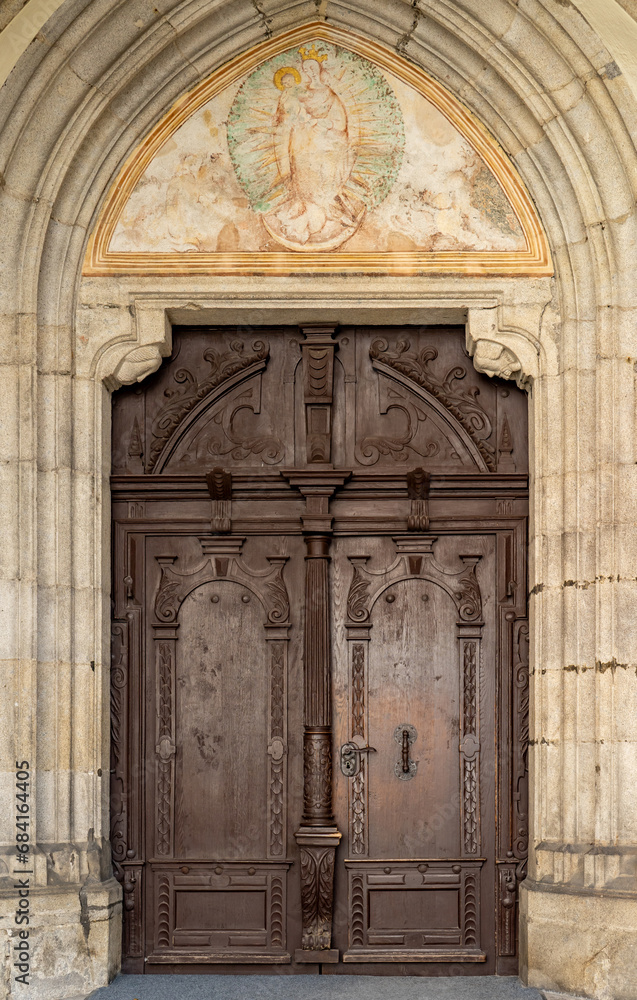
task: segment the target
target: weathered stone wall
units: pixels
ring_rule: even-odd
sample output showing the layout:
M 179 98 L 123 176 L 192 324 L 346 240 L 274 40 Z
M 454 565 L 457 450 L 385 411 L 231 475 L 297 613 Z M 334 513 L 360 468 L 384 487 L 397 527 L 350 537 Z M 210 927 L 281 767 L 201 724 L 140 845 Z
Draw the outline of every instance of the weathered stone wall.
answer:
M 637 805 L 635 796 L 637 680 L 635 365 L 637 360 L 635 268 L 637 169 L 637 104 L 610 52 L 568 0 L 380 0 L 124 0 L 65 0 L 21 58 L 0 92 L 2 415 L 2 495 L 6 526 L 0 556 L 2 595 L 1 800 L 12 802 L 15 760 L 30 759 L 34 774 L 32 835 L 37 845 L 32 901 L 33 986 L 15 987 L 7 957 L 0 995 L 42 999 L 75 996 L 105 982 L 118 963 L 120 889 L 110 876 L 108 838 L 109 388 L 142 376 L 169 350 L 170 320 L 238 319 L 252 325 L 281 318 L 402 321 L 468 318 L 469 341 L 479 367 L 484 339 L 502 345 L 502 365 L 514 355 L 530 385 L 532 444 L 531 604 L 532 640 L 531 854 L 529 876 L 521 891 L 523 974 L 532 984 L 601 998 L 637 998 L 631 955 L 637 927 Z M 88 233 L 121 162 L 180 94 L 249 45 L 317 15 L 376 39 L 424 67 L 481 118 L 516 164 L 543 218 L 556 266 L 556 279 L 392 278 L 79 279 Z M 7 949 L 14 929 L 13 848 L 1 848 L 0 934 Z M 0 812 L 0 843 L 13 844 L 13 811 Z M 143 344 L 152 350 L 130 357 Z

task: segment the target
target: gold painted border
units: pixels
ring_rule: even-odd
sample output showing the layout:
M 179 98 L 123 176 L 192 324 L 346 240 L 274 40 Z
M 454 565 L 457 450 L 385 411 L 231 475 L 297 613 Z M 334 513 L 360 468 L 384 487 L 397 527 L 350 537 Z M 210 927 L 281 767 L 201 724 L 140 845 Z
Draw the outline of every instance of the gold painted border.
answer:
M 468 275 L 549 276 L 554 273 L 547 240 L 530 196 L 516 170 L 484 126 L 442 86 L 423 71 L 377 43 L 323 22 L 310 22 L 261 43 L 238 56 L 177 101 L 171 109 L 128 158 L 109 193 L 88 244 L 83 273 L 87 276 L 106 276 L 120 274 L 183 276 L 193 274 L 242 275 L 285 275 L 308 272 L 410 275 L 426 273 L 462 273 Z M 297 254 L 293 252 L 188 253 L 112 252 L 108 249 L 120 216 L 141 175 L 162 145 L 192 114 L 222 90 L 271 57 L 310 38 L 325 40 L 357 53 L 389 71 L 430 101 L 463 135 L 493 172 L 516 214 L 526 240 L 527 250 L 515 252 L 439 252 L 365 253 L 328 252 Z

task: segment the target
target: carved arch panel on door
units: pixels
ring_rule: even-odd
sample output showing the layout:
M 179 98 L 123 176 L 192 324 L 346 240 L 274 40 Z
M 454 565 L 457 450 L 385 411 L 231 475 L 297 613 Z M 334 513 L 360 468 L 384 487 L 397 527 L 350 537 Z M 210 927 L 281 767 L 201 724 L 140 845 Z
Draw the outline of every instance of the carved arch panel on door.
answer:
M 288 556 L 269 556 L 267 569 L 255 569 L 242 558 L 243 537 L 200 537 L 203 560 L 178 570 L 176 556 L 155 556 L 161 574 L 155 596 L 152 630 L 156 652 L 156 755 L 154 847 L 150 867 L 157 918 L 151 962 L 287 962 L 285 917 L 289 861 L 286 856 L 287 802 L 287 711 L 289 599 L 283 573 Z M 221 804 L 234 800 L 242 802 L 241 810 L 222 810 Z M 251 636 L 250 656 L 246 657 L 241 643 Z M 250 756 L 245 752 L 249 732 Z
M 357 774 L 348 782 L 349 858 L 346 862 L 349 905 L 349 947 L 344 962 L 415 961 L 484 961 L 479 919 L 482 854 L 480 783 L 480 649 L 483 629 L 482 596 L 475 570 L 482 555 L 459 555 L 461 569 L 449 571 L 433 555 L 437 536 L 415 534 L 393 537 L 397 558 L 386 568 L 371 570 L 366 566 L 370 556 L 348 556 L 352 569 L 345 626 L 350 668 L 349 740 L 361 748 L 375 744 L 372 751 L 360 754 Z M 384 820 L 389 837 L 377 835 L 388 803 L 379 801 L 379 787 L 389 792 L 388 777 L 393 758 L 387 738 L 396 721 L 394 778 L 416 781 L 413 795 L 392 797 L 391 812 L 411 801 L 412 819 L 402 813 L 396 823 Z M 434 619 L 435 625 L 424 630 L 437 638 L 437 652 L 433 662 L 421 647 L 426 635 L 412 616 Z M 412 924 L 402 925 L 401 906 L 409 906 Z M 394 660 L 398 650 L 412 649 L 406 663 Z M 378 671 L 380 650 L 386 662 L 384 681 Z M 432 772 L 432 743 L 436 748 L 436 780 Z M 427 833 L 431 819 L 437 822 L 437 834 Z M 382 597 L 388 608 L 374 615 Z M 384 715 L 394 721 L 378 725 Z M 426 803 L 426 819 L 418 815 Z M 377 705 L 382 686 L 382 709 Z

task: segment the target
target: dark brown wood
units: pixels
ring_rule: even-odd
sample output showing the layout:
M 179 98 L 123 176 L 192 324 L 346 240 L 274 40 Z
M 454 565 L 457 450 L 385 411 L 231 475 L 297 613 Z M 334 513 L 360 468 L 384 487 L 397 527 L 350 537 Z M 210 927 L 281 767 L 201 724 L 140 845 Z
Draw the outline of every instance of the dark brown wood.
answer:
M 113 403 L 113 602 L 111 696 L 111 816 L 114 871 L 124 890 L 124 971 L 287 971 L 510 975 L 517 970 L 517 897 L 528 854 L 528 623 L 526 619 L 526 521 L 528 510 L 526 399 L 513 385 L 477 374 L 464 348 L 464 331 L 451 328 L 342 328 L 318 325 L 242 332 L 215 328 L 175 330 L 173 356 L 141 386 L 119 390 Z

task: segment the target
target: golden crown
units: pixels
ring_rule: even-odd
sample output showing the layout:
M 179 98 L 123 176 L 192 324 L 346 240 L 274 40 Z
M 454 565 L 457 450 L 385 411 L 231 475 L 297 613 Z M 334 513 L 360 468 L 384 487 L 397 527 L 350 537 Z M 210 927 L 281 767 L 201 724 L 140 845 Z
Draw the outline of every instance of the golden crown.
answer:
M 319 53 L 314 43 L 309 50 L 305 47 L 302 46 L 298 51 L 301 56 L 303 61 L 310 60 L 314 60 L 321 63 L 327 59 L 328 55 L 325 53 Z

